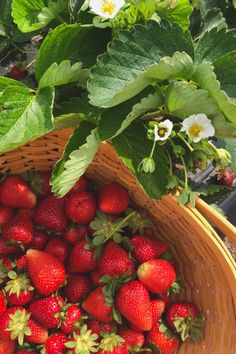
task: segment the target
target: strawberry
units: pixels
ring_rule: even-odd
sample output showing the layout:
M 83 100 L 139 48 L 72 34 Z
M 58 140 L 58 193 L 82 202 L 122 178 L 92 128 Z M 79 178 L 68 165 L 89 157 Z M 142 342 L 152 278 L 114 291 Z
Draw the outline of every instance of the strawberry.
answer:
M 65 282 L 66 276 L 65 269 L 62 263 L 54 257 L 48 253 L 37 250 L 29 249 L 26 254 L 27 264 L 27 269 L 31 280 L 34 286 L 38 292 L 42 295 L 47 296 L 51 294 L 55 291 Z
M 68 335 L 74 331 L 75 329 L 79 327 L 79 321 L 81 317 L 81 312 L 80 308 L 76 305 L 67 305 L 64 316 L 62 317 L 64 317 L 61 324 L 60 329 L 64 334 Z
M 48 195 L 39 203 L 37 207 L 35 212 L 34 219 L 35 223 L 39 226 L 41 226 L 57 232 L 59 232 L 63 231 L 66 227 L 67 223 L 67 219 L 64 211 L 64 207 L 65 199 L 62 198 L 60 199 L 52 195 Z
M 12 339 L 0 338 L 0 354 L 11 354 L 15 353 L 15 341 L 10 340 Z
M 138 281 L 132 281 L 128 283 L 123 285 L 122 285 L 118 292 L 116 296 L 116 306 L 119 312 L 128 320 L 132 323 L 136 325 L 139 329 L 143 331 L 147 331 L 151 329 L 153 321 L 152 318 L 152 307 L 150 299 L 148 292 L 144 286 Z
M 3 315 L 6 310 L 7 306 L 6 308 L 6 300 L 4 295 L 2 291 L 0 289 L 0 317 Z
M 172 334 L 166 331 L 166 328 L 161 323 L 157 322 L 156 324 L 155 322 L 151 330 L 147 333 L 147 337 L 146 338 L 149 343 L 155 347 L 152 348 L 153 352 L 158 350 L 159 348 L 161 354 L 172 354 L 176 352 L 179 349 L 180 345 L 180 340 Z
M 36 230 L 34 234 L 34 236 L 33 240 L 31 244 L 31 248 L 34 249 L 43 250 L 45 246 L 48 241 L 48 236 L 44 231 L 40 230 Z
M 101 189 L 99 193 L 98 200 L 98 206 L 101 211 L 108 214 L 115 214 L 113 215 L 121 214 L 128 208 L 129 202 L 129 196 L 128 192 L 125 188 L 120 185 L 116 183 L 109 183 L 111 184 L 104 185 Z
M 90 272 L 89 276 L 91 280 L 94 285 L 103 285 L 104 283 L 100 281 L 101 277 L 102 277 L 99 270 L 95 269 L 94 271 Z
M 172 285 L 176 279 L 176 274 L 174 269 L 169 262 L 161 259 L 154 259 L 146 262 L 140 265 L 137 272 L 138 277 L 141 283 L 150 291 L 154 293 L 161 294 L 167 291 Z
M 7 207 L 14 208 L 32 208 L 35 206 L 36 202 L 36 196 L 32 191 L 29 186 L 24 180 L 21 176 L 7 176 L 3 181 L 0 186 L 0 201 L 2 205 Z
M 97 352 L 97 348 L 98 344 L 96 341 L 98 339 L 98 335 L 97 334 L 93 334 L 92 335 L 91 330 L 88 330 L 86 325 L 85 325 L 79 330 L 75 331 L 68 342 L 66 342 L 65 346 L 71 350 L 67 352 L 73 354 L 84 353 L 88 354 L 92 352 Z
M 57 295 L 59 296 L 52 296 L 40 299 L 33 302 L 31 304 L 28 309 L 31 314 L 32 318 L 38 323 L 43 326 L 47 328 L 56 328 L 59 326 L 60 322 L 60 313 L 61 309 L 64 304 L 64 301 L 61 296 Z
M 6 241 L 10 241 L 18 243 L 24 245 L 28 245 L 33 241 L 34 233 L 34 227 L 32 222 L 30 219 L 21 217 L 19 216 L 14 216 L 4 225 L 2 233 L 3 239 Z
M 69 273 L 78 273 L 76 272 L 83 273 L 88 272 L 94 270 L 97 266 L 97 262 L 95 256 L 95 250 L 93 249 L 87 249 L 87 242 L 85 239 L 80 241 L 75 244 L 72 250 L 68 261 L 68 265 L 67 269 Z
M 231 187 L 233 184 L 235 178 L 235 174 L 229 169 L 222 169 L 218 171 L 217 179 L 218 183 L 228 187 Z
M 16 266 L 19 270 L 23 270 L 26 271 L 26 256 L 24 253 L 23 255 L 19 257 L 19 258 L 15 260 L 15 264 Z
M 123 327 L 119 329 L 119 336 L 123 338 L 128 346 L 129 352 L 140 352 L 141 348 L 143 347 L 145 340 L 143 333 L 137 332 L 127 328 Z
M 44 348 L 46 354 L 56 354 L 60 353 L 61 354 L 65 354 L 67 350 L 65 346 L 66 341 L 67 343 L 67 339 L 66 335 L 60 332 L 56 332 L 49 337 L 46 342 Z
M 1 237 L 0 240 L 0 257 L 9 256 L 14 254 L 18 252 L 19 252 L 20 248 L 19 249 L 18 245 L 14 244 L 9 244 L 5 242 Z
M 63 235 L 63 237 L 66 241 L 72 245 L 74 245 L 74 244 L 82 239 L 84 239 L 87 233 L 87 228 L 83 225 L 72 225 L 68 228 L 67 228 Z
M 18 208 L 16 215 L 20 217 L 25 218 L 33 219 L 35 211 L 35 208 L 27 209 L 29 208 L 20 208 L 19 210 Z
M 11 271 L 8 275 L 10 279 L 6 284 L 4 288 L 6 294 L 6 298 L 9 305 L 23 306 L 24 305 L 28 304 L 31 300 L 33 295 L 33 291 L 34 289 L 31 284 L 29 279 L 27 278 L 26 274 L 18 275 L 15 272 Z
M 181 301 L 170 305 L 167 312 L 167 320 L 169 327 L 182 336 L 180 338 L 184 341 L 190 337 L 191 339 L 195 341 L 199 340 L 202 336 L 202 332 L 203 320 L 197 307 L 193 303 Z
M 20 65 L 14 65 L 11 70 L 10 73 L 12 78 L 16 80 L 19 80 L 24 78 L 28 76 L 28 71 L 24 66 Z
M 151 301 L 152 305 L 153 318 L 153 322 L 157 322 L 161 317 L 165 309 L 165 302 L 162 300 L 153 300 Z
M 29 319 L 28 322 L 28 327 L 30 330 L 31 334 L 29 335 L 27 335 L 27 341 L 37 344 L 41 344 L 45 343 L 48 337 L 48 333 L 47 329 L 43 327 L 31 319 Z
M 99 346 L 100 349 L 99 349 L 98 353 L 101 354 L 110 354 L 108 353 L 117 354 L 128 354 L 128 350 L 127 345 L 124 339 L 114 333 L 105 333 L 103 338 Z
M 84 175 L 82 175 L 76 183 L 69 192 L 68 195 L 71 195 L 72 193 L 79 192 L 83 192 L 87 190 L 88 188 L 88 180 L 86 176 Z
M 100 322 L 97 320 L 93 319 L 89 319 L 88 322 L 88 327 L 92 332 L 93 333 L 98 334 L 100 337 L 101 333 L 102 332 L 109 332 L 116 331 L 117 327 L 115 322 L 105 323 Z
M 106 245 L 99 262 L 99 271 L 102 276 L 104 275 L 108 275 L 111 277 L 124 274 L 130 275 L 135 272 L 135 267 L 133 262 L 129 257 L 127 251 L 113 241 L 111 239 Z
M 66 298 L 69 302 L 74 303 L 78 302 L 85 296 L 90 292 L 92 285 L 90 280 L 87 276 L 78 274 L 69 274 L 67 280 L 66 284 L 64 289 Z
M 13 266 L 11 260 L 8 258 L 0 258 L 0 284 L 4 283 L 7 279 L 8 281 L 8 272 L 10 272 L 13 268 Z
M 29 349 L 30 350 L 23 349 L 22 350 L 18 350 L 15 354 L 36 354 L 38 353 L 34 351 Z
M 87 192 L 77 192 L 72 194 L 71 194 L 66 202 L 65 210 L 68 218 L 73 221 L 80 224 L 86 224 L 90 222 L 94 217 L 96 212 L 96 202 L 94 197 L 91 193 Z
M 89 294 L 84 302 L 83 302 L 82 306 L 85 311 L 94 318 L 102 322 L 107 323 L 111 322 L 112 320 L 112 307 L 107 305 L 106 302 L 105 296 L 103 292 L 102 287 L 98 287 Z
M 135 258 L 139 263 L 143 263 L 149 260 L 160 257 L 162 254 L 166 252 L 167 248 L 167 246 L 163 243 L 159 241 L 152 239 L 148 236 L 144 235 L 134 235 L 131 239 L 131 245 L 133 246 L 132 253 Z
M 32 189 L 36 195 L 41 196 L 39 197 L 44 197 L 51 193 L 51 187 L 49 183 L 51 177 L 51 173 L 46 171 L 34 172 L 36 171 L 31 172 L 31 170 L 26 177 L 30 184 Z
M 169 296 L 168 292 L 161 294 L 159 294 L 159 299 L 163 301 L 165 305 L 166 308 L 169 304 L 171 300 L 170 295 Z
M 2 228 L 7 221 L 13 216 L 14 212 L 13 210 L 7 207 L 1 206 L 0 207 L 0 228 Z
M 47 244 L 44 250 L 46 252 L 52 255 L 56 258 L 63 263 L 66 263 L 69 255 L 70 249 L 69 245 L 63 240 L 57 237 L 50 240 Z

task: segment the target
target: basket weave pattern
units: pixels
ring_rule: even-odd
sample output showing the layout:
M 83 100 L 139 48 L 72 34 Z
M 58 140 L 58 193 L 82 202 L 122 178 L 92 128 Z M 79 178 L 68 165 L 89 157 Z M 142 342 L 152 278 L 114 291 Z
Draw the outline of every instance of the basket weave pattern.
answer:
M 200 308 L 206 318 L 206 322 L 204 338 L 201 342 L 195 344 L 190 342 L 183 345 L 178 353 L 183 354 L 236 354 L 236 266 L 226 247 L 203 216 L 195 209 L 177 205 L 174 196 L 168 196 L 157 202 L 150 199 L 145 195 L 129 171 L 117 157 L 112 147 L 107 144 L 102 144 L 99 150 L 87 172 L 88 176 L 93 178 L 100 183 L 104 183 L 115 180 L 125 186 L 130 192 L 131 198 L 136 205 L 146 209 L 154 224 L 156 236 L 167 243 L 180 265 L 183 289 L 179 298 L 195 302 Z M 29 170 L 49 170 L 60 156 L 67 141 L 70 131 L 55 132 L 20 148 L 0 156 L 0 171 L 4 173 L 11 172 L 15 174 L 21 174 Z

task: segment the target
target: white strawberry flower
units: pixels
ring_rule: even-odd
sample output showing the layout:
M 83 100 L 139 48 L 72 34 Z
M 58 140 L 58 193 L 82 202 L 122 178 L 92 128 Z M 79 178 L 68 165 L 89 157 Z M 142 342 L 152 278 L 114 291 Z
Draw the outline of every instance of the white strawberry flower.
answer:
M 125 5 L 125 1 L 123 0 L 91 0 L 89 5 L 90 7 L 92 12 L 104 18 L 105 19 L 114 18 L 121 8 Z
M 212 137 L 215 133 L 215 129 L 211 122 L 207 117 L 205 114 L 195 114 L 197 115 L 192 115 L 184 120 L 182 124 L 183 126 L 181 130 L 181 131 L 186 132 L 186 133 L 193 142 L 196 143 L 205 138 Z
M 170 136 L 173 129 L 173 123 L 169 120 L 168 119 L 160 123 L 155 125 L 154 130 L 154 140 L 157 141 L 163 141 L 167 140 L 169 136 Z

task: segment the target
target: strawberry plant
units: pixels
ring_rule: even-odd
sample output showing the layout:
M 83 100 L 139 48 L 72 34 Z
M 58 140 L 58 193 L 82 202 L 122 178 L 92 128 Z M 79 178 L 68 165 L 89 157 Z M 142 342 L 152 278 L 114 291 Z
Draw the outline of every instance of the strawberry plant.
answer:
M 2 0 L 0 7 L 0 48 L 1 62 L 7 66 L 11 61 L 15 64 L 7 76 L 0 76 L 0 152 L 6 152 L 54 130 L 71 127 L 73 131 L 61 159 L 55 165 L 50 183 L 53 193 L 62 197 L 74 186 L 90 164 L 102 140 L 112 143 L 117 153 L 134 175 L 150 198 L 159 199 L 164 195 L 181 187 L 178 202 L 182 204 L 194 203 L 196 192 L 192 190 L 189 175 L 205 168 L 209 161 L 224 170 L 230 163 L 235 170 L 235 148 L 236 122 L 235 41 L 235 1 L 201 0 L 194 1 L 184 0 L 98 0 L 42 0 L 29 2 L 25 0 Z M 66 215 L 75 222 L 79 220 L 68 204 Z M 38 188 L 49 188 L 47 176 L 42 176 Z M 86 198 L 79 186 L 77 200 Z M 59 230 L 61 225 L 53 225 Z M 93 209 L 89 217 L 93 217 Z

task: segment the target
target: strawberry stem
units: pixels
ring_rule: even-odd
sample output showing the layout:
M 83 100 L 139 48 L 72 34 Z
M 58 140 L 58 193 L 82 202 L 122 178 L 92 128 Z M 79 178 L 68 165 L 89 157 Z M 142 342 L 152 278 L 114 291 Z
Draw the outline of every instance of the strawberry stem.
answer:
M 114 228 L 106 237 L 106 238 L 103 243 L 106 243 L 108 239 L 109 240 L 117 231 L 119 231 L 120 228 L 127 223 L 128 220 L 136 214 L 135 210 L 134 212 L 133 212 L 129 214 L 117 224 Z

